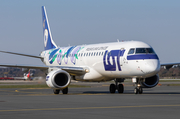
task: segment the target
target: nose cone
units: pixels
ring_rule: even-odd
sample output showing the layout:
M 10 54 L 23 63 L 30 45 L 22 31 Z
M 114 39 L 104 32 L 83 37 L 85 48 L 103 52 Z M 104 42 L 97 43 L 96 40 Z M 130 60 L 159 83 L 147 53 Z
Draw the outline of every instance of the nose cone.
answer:
M 147 61 L 144 68 L 145 68 L 143 72 L 147 74 L 148 75 L 152 76 L 156 74 L 160 71 L 160 64 L 159 60 L 149 60 L 151 61 Z

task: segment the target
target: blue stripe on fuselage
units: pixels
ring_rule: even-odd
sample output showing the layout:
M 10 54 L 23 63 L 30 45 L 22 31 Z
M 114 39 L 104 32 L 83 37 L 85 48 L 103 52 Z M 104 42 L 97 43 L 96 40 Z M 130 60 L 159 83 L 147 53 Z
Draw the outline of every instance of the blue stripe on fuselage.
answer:
M 151 59 L 159 59 L 157 55 L 155 54 L 134 54 L 136 55 L 131 55 L 127 56 L 127 60 L 138 60 Z

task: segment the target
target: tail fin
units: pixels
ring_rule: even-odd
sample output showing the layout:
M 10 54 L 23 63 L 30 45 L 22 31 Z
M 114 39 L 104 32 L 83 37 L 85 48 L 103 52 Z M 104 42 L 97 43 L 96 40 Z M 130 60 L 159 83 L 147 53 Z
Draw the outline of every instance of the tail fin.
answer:
M 42 12 L 43 24 L 43 28 L 44 42 L 44 46 L 45 50 L 50 50 L 48 49 L 56 48 L 57 47 L 52 38 L 51 32 L 50 29 L 48 20 L 46 11 L 45 6 L 42 6 Z

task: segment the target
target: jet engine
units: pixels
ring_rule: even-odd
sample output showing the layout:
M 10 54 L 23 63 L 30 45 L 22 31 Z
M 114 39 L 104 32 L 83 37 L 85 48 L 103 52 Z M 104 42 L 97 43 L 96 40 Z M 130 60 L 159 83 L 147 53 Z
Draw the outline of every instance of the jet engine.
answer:
M 46 83 L 49 87 L 59 89 L 63 89 L 67 87 L 69 86 L 67 85 L 69 85 L 71 81 L 71 77 L 70 77 L 69 73 L 63 70 L 59 70 L 61 69 L 57 70 L 54 70 L 49 73 L 46 77 Z
M 159 82 L 159 76 L 158 75 L 154 75 L 154 76 L 146 78 L 144 78 L 144 79 L 140 81 L 141 87 L 146 88 L 151 88 L 156 86 Z

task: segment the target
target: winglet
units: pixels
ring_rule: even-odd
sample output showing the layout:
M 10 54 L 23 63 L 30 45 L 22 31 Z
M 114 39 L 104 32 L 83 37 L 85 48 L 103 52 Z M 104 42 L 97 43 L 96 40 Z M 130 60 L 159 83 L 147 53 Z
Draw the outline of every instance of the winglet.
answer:
M 44 46 L 45 50 L 54 49 L 52 48 L 57 48 L 57 46 L 54 42 L 52 38 L 52 37 L 50 29 L 48 20 L 46 11 L 45 6 L 42 6 L 42 12 L 43 24 L 43 28 L 44 42 Z

